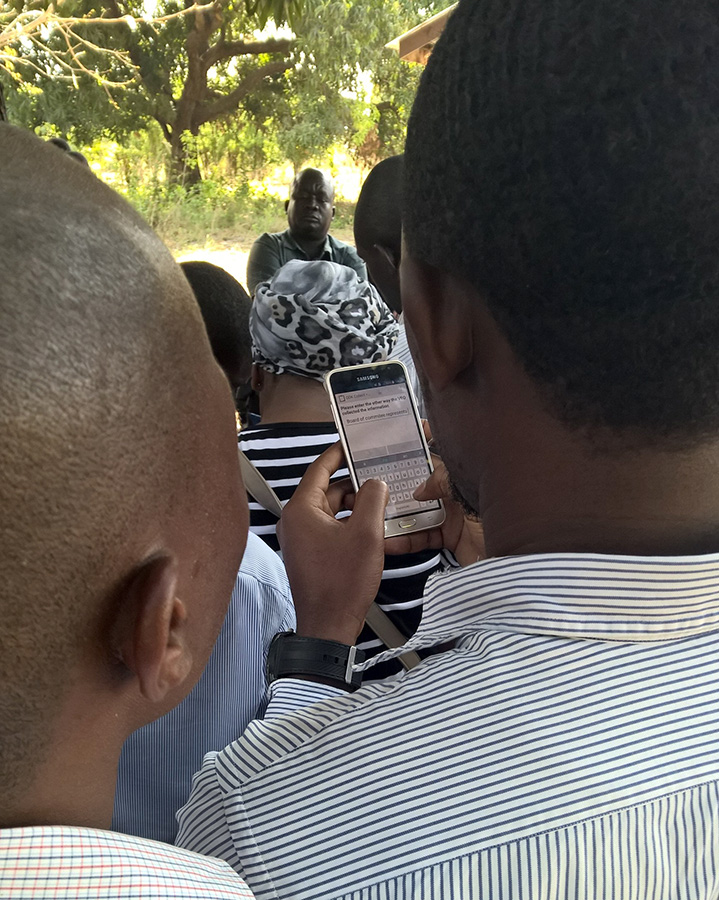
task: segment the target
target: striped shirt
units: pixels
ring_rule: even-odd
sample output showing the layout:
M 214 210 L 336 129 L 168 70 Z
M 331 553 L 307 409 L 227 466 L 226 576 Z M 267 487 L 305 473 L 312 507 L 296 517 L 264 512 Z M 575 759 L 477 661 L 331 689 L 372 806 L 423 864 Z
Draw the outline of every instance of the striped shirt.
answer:
M 426 413 L 422 389 L 416 369 L 415 363 L 409 348 L 403 316 L 401 316 L 399 320 L 400 329 L 397 341 L 393 350 L 393 357 L 403 363 L 407 370 L 410 384 L 416 400 L 418 411 L 421 417 L 426 418 Z
M 180 813 L 180 845 L 224 858 L 244 876 L 259 898 L 358 900 L 638 900 L 719 897 L 719 555 L 676 558 L 615 557 L 607 555 L 555 554 L 492 559 L 433 577 L 427 588 L 422 625 L 407 646 L 418 648 L 456 639 L 456 648 L 431 657 L 396 681 L 369 685 L 350 695 L 325 687 L 326 700 L 309 707 L 322 686 L 284 679 L 275 683 L 265 722 L 252 723 L 241 739 L 206 760 L 187 806 Z M 365 797 L 361 812 L 348 798 Z
M 273 488 L 281 501 L 285 503 L 290 499 L 307 468 L 321 453 L 339 439 L 334 423 L 284 423 L 252 426 L 239 435 L 239 446 Z M 387 556 L 377 602 L 407 638 L 415 632 L 421 619 L 422 597 L 427 577 L 440 568 L 441 556 L 433 551 L 416 554 L 399 556 Z M 261 537 L 272 549 L 279 553 L 280 549 L 276 534 L 277 518 L 249 496 L 250 516 L 250 530 Z M 366 626 L 356 644 L 369 655 L 375 654 L 385 647 Z M 402 670 L 396 661 L 387 661 L 371 672 L 367 677 L 380 678 L 391 676 Z M 344 468 L 335 474 L 333 481 L 348 477 L 348 470 Z
M 250 720 L 263 711 L 267 692 L 265 664 L 269 644 L 276 633 L 295 627 L 294 611 L 284 566 L 256 536 L 250 534 L 225 620 L 206 668 L 194 689 L 174 710 L 132 734 L 124 744 L 120 759 L 112 825 L 113 830 L 173 843 L 177 831 L 176 812 L 189 796 L 193 774 L 199 769 L 206 751 L 221 749 L 243 731 Z
M 251 900 L 253 895 L 238 875 L 222 861 L 207 858 L 163 844 L 100 830 L 74 827 L 29 827 L 0 830 L 0 897 L 4 900 L 127 900 L 138 898 L 160 900 Z

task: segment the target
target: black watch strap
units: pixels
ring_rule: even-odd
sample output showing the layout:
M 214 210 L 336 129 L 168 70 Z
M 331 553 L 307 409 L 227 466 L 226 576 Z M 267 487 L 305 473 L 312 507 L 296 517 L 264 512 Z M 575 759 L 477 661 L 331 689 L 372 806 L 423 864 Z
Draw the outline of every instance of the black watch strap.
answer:
M 267 669 L 269 683 L 283 677 L 315 676 L 346 690 L 353 691 L 360 687 L 362 679 L 362 673 L 353 670 L 354 664 L 363 662 L 365 658 L 364 650 L 335 641 L 299 636 L 292 632 L 276 634 L 271 643 L 268 654 Z

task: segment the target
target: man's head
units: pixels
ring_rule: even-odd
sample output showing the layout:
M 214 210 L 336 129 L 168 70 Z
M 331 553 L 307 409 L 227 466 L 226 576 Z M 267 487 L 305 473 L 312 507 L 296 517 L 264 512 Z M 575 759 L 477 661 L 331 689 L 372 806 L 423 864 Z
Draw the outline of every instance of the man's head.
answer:
M 461 0 L 425 71 L 410 122 L 405 157 L 403 300 L 410 335 L 428 386 L 426 398 L 447 449 L 462 442 L 463 423 L 450 398 L 474 396 L 490 407 L 498 342 L 483 356 L 492 328 L 506 342 L 548 416 L 578 439 L 601 447 L 690 447 L 719 433 L 719 181 L 717 177 L 719 89 L 714 63 L 719 51 L 719 19 L 710 0 L 669 4 L 656 0 L 603 4 L 572 0 L 514 2 Z M 451 367 L 442 355 L 440 330 L 457 321 Z M 476 504 L 480 488 L 455 460 L 464 496 Z
M 354 234 L 357 251 L 365 262 L 371 279 L 386 302 L 394 312 L 402 312 L 399 281 L 399 266 L 401 258 L 401 246 L 402 224 L 401 218 L 402 198 L 403 156 L 397 155 L 382 161 L 372 169 L 362 187 L 357 203 L 354 220 Z
M 232 408 L 227 382 L 212 358 L 199 311 L 184 276 L 165 248 L 127 204 L 83 167 L 30 134 L 0 124 L 0 245 L 3 249 L 0 288 L 0 470 L 0 556 L 3 568 L 0 592 L 0 785 L 5 799 L 2 823 L 26 821 L 38 807 L 50 823 L 65 814 L 47 798 L 65 791 L 63 781 L 45 776 L 56 766 L 82 766 L 88 774 L 103 764 L 96 753 L 101 742 L 111 760 L 127 733 L 176 705 L 199 675 L 221 624 L 244 546 L 248 521 L 237 465 Z M 65 806 L 95 801 L 66 795 Z
M 250 379 L 252 365 L 252 352 L 249 325 L 249 319 L 252 301 L 240 283 L 222 268 L 205 261 L 188 261 L 181 263 L 181 267 L 196 297 L 205 325 L 212 350 L 216 360 L 226 374 L 234 394 Z
M 335 190 L 332 179 L 325 173 L 318 169 L 308 168 L 301 171 L 293 180 L 290 191 L 290 198 L 285 204 L 290 232 L 295 239 L 320 242 L 326 238 L 335 214 L 334 199 Z

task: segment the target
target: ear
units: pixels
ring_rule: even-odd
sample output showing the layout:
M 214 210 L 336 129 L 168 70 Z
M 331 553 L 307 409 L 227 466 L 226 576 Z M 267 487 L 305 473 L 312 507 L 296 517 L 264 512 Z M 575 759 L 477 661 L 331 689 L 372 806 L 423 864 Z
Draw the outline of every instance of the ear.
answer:
M 134 573 L 123 592 L 117 632 L 117 652 L 125 666 L 137 680 L 141 695 L 152 703 L 162 703 L 170 693 L 185 681 L 191 673 L 193 659 L 187 640 L 187 616 L 184 604 L 177 596 L 178 565 L 174 557 L 163 555 L 149 558 Z
M 334 219 L 335 217 L 336 211 L 336 207 L 333 205 L 332 209 L 331 218 Z
M 441 392 L 472 364 L 474 355 L 473 317 L 471 303 L 463 282 L 425 263 L 417 261 L 404 250 L 401 265 L 401 292 L 404 317 L 414 338 L 413 354 L 417 354 L 419 366 L 436 392 Z
M 390 249 L 380 244 L 374 244 L 372 248 L 371 262 L 372 278 L 381 290 L 386 289 L 390 286 L 396 287 L 393 293 L 398 294 L 399 290 L 399 260 Z
M 251 383 L 252 390 L 259 394 L 264 389 L 264 380 L 265 372 L 258 364 L 254 363 L 252 366 Z
M 372 246 L 377 252 L 383 261 L 383 265 L 394 273 L 397 271 L 400 261 L 392 250 L 379 243 L 377 243 Z
M 284 204 L 284 208 L 286 213 L 287 213 L 289 205 L 289 200 L 286 200 Z

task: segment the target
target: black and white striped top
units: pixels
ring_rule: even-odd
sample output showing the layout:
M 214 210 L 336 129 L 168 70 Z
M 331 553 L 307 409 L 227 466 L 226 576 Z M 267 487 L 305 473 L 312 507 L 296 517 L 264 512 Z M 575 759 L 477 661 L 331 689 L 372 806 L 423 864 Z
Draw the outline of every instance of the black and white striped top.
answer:
M 239 435 L 239 446 L 272 487 L 283 504 L 290 499 L 307 467 L 326 449 L 339 439 L 334 423 L 304 423 L 260 424 L 249 428 Z M 441 558 L 438 553 L 425 552 L 417 554 L 385 557 L 385 567 L 377 602 L 407 638 L 416 631 L 421 618 L 423 590 L 428 576 L 441 567 Z M 276 552 L 280 552 L 276 531 L 277 518 L 250 497 L 250 530 L 259 536 Z M 366 626 L 356 644 L 370 656 L 386 648 Z M 398 673 L 402 668 L 393 659 L 368 671 L 368 679 L 384 678 Z M 332 480 L 338 480 L 348 477 L 348 470 L 344 468 L 338 471 Z

